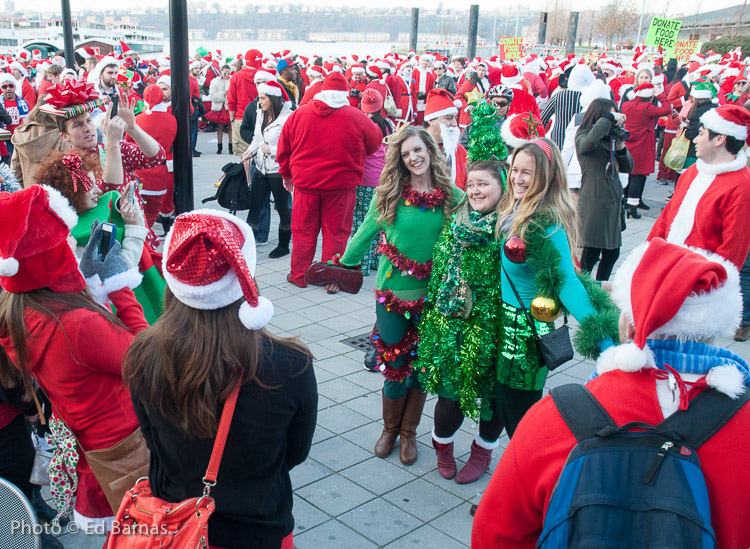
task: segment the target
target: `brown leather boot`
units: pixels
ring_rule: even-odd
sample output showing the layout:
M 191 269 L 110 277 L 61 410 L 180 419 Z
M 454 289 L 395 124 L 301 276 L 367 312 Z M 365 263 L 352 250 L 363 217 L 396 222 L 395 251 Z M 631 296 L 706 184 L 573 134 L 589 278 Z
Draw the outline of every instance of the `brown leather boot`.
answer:
M 407 465 L 413 464 L 417 458 L 416 430 L 419 424 L 426 399 L 426 394 L 419 389 L 411 388 L 407 388 L 406 403 L 401 424 L 400 433 L 400 460 L 402 464 Z
M 382 400 L 384 427 L 382 434 L 376 443 L 374 451 L 376 456 L 383 458 L 388 457 L 391 453 L 396 439 L 399 433 L 407 397 L 404 396 L 398 399 L 391 399 L 383 395 Z

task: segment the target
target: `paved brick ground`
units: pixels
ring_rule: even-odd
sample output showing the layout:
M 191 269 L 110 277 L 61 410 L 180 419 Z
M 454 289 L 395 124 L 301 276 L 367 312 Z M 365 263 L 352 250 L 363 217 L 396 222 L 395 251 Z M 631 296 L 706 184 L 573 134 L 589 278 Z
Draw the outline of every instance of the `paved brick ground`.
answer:
M 469 547 L 472 521 L 469 511 L 471 504 L 478 502 L 490 478 L 487 473 L 475 484 L 463 486 L 444 479 L 437 473 L 435 455 L 429 443 L 435 397 L 428 399 L 418 432 L 419 460 L 407 468 L 400 464 L 397 450 L 388 460 L 375 457 L 371 450 L 382 428 L 380 391 L 383 378 L 362 369 L 363 353 L 343 344 L 342 340 L 368 332 L 375 319 L 372 292 L 375 276 L 366 277 L 363 289 L 358 295 L 329 295 L 321 288 L 299 289 L 286 282 L 290 259 L 269 260 L 267 254 L 276 244 L 277 215 L 273 212 L 270 244 L 258 250 L 257 278 L 261 293 L 273 301 L 276 311 L 270 329 L 279 335 L 299 335 L 315 354 L 315 368 L 320 394 L 318 425 L 309 459 L 291 472 L 294 491 L 295 545 L 298 549 L 433 548 L 448 549 Z M 213 195 L 221 166 L 234 159 L 226 154 L 216 156 L 215 134 L 200 134 L 198 148 L 204 155 L 194 161 L 196 207 L 200 207 L 200 199 Z M 665 202 L 668 188 L 656 185 L 652 176 L 646 185 L 645 200 L 652 208 L 639 220 L 629 220 L 623 239 L 622 255 L 644 240 Z M 584 381 L 593 369 L 592 363 L 577 356 L 571 363 L 559 368 L 547 380 L 546 389 L 567 383 Z M 456 453 L 461 466 L 466 460 L 477 426 L 466 419 L 456 439 Z M 102 547 L 104 537 L 77 533 L 60 537 L 66 548 L 86 549 Z M 722 339 L 719 343 L 750 359 L 750 345 Z M 504 435 L 492 461 L 493 470 L 508 441 Z

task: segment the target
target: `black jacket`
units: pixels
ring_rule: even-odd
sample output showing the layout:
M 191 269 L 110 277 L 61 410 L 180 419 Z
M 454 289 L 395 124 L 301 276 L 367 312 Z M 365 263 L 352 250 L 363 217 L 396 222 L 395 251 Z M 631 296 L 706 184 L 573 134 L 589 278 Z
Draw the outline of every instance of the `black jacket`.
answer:
M 710 101 L 696 107 L 692 114 L 688 118 L 688 127 L 686 128 L 684 136 L 690 143 L 687 156 L 690 158 L 696 158 L 696 147 L 693 141 L 699 134 L 701 123 L 700 118 L 703 114 L 712 109 L 718 106 Z
M 254 383 L 242 385 L 230 428 L 215 487 L 210 491 L 217 507 L 209 521 L 209 545 L 229 549 L 278 549 L 283 538 L 292 532 L 294 524 L 292 513 L 292 489 L 289 471 L 308 457 L 317 420 L 317 386 L 312 362 L 305 356 L 282 345 L 272 345 L 265 340 L 258 377 L 269 388 L 265 389 Z M 154 495 L 167 501 L 176 502 L 201 495 L 203 487 L 201 480 L 205 473 L 213 446 L 213 439 L 199 439 L 185 434 L 169 423 L 149 406 L 133 398 L 133 402 L 140 426 L 151 453 L 149 478 Z

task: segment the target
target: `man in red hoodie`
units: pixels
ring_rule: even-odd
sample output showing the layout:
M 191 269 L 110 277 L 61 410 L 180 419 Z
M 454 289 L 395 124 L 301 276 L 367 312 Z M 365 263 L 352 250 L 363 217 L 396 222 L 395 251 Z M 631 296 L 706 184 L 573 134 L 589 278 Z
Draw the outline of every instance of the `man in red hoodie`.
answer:
M 244 66 L 231 77 L 227 92 L 227 106 L 232 127 L 232 145 L 234 154 L 240 158 L 249 145 L 241 138 L 240 128 L 246 106 L 258 96 L 254 80 L 255 71 L 260 68 L 263 56 L 259 50 L 251 49 L 246 52 Z
M 344 75 L 334 72 L 325 78 L 319 94 L 304 107 L 294 111 L 283 126 L 278 143 L 276 160 L 287 191 L 295 190 L 292 213 L 292 227 L 293 245 L 291 259 L 291 272 L 286 279 L 299 287 L 306 287 L 304 276 L 315 255 L 318 235 L 322 230 L 322 259 L 327 260 L 337 253 L 343 253 L 350 233 L 355 201 L 355 187 L 362 182 L 365 157 L 377 151 L 383 138 L 380 130 L 364 113 L 349 104 L 349 87 Z

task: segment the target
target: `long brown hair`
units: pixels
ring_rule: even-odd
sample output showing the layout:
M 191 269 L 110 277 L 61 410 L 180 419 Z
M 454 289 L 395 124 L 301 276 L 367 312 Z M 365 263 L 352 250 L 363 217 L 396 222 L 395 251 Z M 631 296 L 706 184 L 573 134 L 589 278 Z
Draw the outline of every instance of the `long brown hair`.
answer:
M 406 126 L 389 136 L 387 141 L 388 147 L 384 167 L 381 173 L 377 193 L 377 200 L 376 205 L 380 215 L 378 223 L 392 224 L 395 220 L 398 203 L 405 185 L 409 183 L 411 175 L 401 156 L 401 149 L 403 142 L 414 136 L 419 137 L 428 149 L 430 160 L 430 176 L 433 187 L 443 189 L 448 197 L 443 202 L 443 212 L 446 217 L 450 216 L 452 208 L 450 199 L 453 195 L 453 185 L 449 176 L 445 159 L 434 140 L 425 129 L 415 126 Z
M 133 397 L 147 404 L 182 432 L 201 438 L 215 437 L 218 426 L 218 407 L 228 396 L 240 380 L 244 383 L 255 383 L 262 387 L 266 387 L 258 378 L 263 340 L 292 348 L 312 358 L 309 349 L 296 339 L 276 337 L 265 330 L 247 330 L 239 319 L 238 312 L 242 299 L 228 306 L 214 310 L 199 310 L 179 302 L 167 286 L 164 297 L 165 311 L 155 324 L 137 335 L 127 352 L 124 361 L 124 377 Z
M 511 170 L 508 180 L 509 192 L 504 194 L 498 207 L 498 221 L 497 230 L 499 235 L 502 218 L 514 214 L 510 234 L 519 236 L 523 240 L 530 218 L 540 212 L 551 218 L 552 222 L 562 227 L 566 232 L 571 254 L 576 249 L 578 241 L 578 225 L 575 208 L 568 186 L 565 172 L 559 150 L 554 142 L 546 138 L 539 138 L 544 140 L 551 150 L 551 161 L 540 146 L 532 142 L 528 142 L 514 149 L 511 165 Z M 533 182 L 517 206 L 512 189 L 512 169 L 517 157 L 522 151 L 533 158 L 534 164 Z
M 25 320 L 26 309 L 36 311 L 49 317 L 60 326 L 63 335 L 68 338 L 59 316 L 64 313 L 78 309 L 85 309 L 99 314 L 114 325 L 127 330 L 124 324 L 110 312 L 96 303 L 88 289 L 81 293 L 58 293 L 46 288 L 23 293 L 14 293 L 0 290 L 0 336 L 10 337 L 16 356 L 15 367 L 4 351 L 0 355 L 0 385 L 7 387 L 17 386 L 19 381 L 19 369 L 25 391 L 25 397 L 30 399 L 33 392 L 28 365 L 28 348 L 27 341 L 28 333 Z

